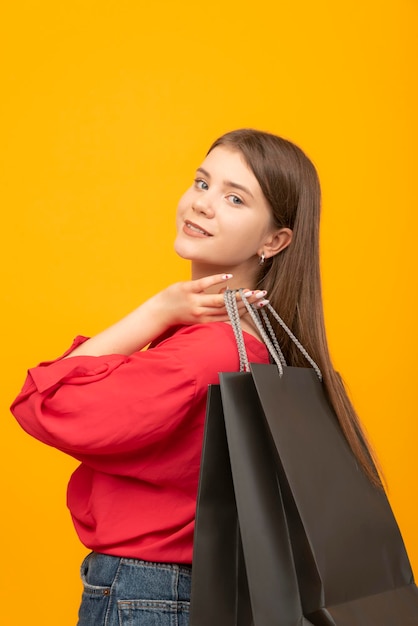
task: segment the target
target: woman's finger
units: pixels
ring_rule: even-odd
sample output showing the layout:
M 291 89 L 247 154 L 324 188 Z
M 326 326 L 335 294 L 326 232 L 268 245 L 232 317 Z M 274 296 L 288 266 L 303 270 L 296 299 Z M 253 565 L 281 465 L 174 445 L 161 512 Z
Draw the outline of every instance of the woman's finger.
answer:
M 224 298 L 223 294 L 202 294 L 197 296 L 201 301 L 201 307 L 212 307 L 216 309 L 220 309 L 225 308 Z M 244 294 L 248 303 L 253 304 L 260 302 L 265 296 L 267 292 L 264 290 L 254 290 L 252 291 L 248 291 Z M 239 310 L 246 310 L 246 306 L 238 292 L 236 293 L 237 305 Z
M 245 290 L 244 289 L 243 294 L 247 300 L 251 303 L 253 303 L 265 297 L 268 291 L 264 290 Z M 241 293 L 237 292 L 237 300 L 238 302 L 242 301 Z
M 192 290 L 196 293 L 201 292 L 213 286 L 221 283 L 225 283 L 232 278 L 233 274 L 218 274 L 204 277 L 193 281 L 191 281 Z

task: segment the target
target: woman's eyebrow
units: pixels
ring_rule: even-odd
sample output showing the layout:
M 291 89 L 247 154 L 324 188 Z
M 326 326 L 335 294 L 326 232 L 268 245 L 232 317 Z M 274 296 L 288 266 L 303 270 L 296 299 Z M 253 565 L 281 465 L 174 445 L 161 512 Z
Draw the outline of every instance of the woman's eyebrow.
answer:
M 232 181 L 224 180 L 223 184 L 228 187 L 232 187 L 240 190 L 247 194 L 252 198 L 254 197 L 253 195 L 248 188 Z M 201 173 L 209 179 L 211 178 L 209 172 L 207 172 L 204 168 L 200 167 L 196 169 L 196 171 Z

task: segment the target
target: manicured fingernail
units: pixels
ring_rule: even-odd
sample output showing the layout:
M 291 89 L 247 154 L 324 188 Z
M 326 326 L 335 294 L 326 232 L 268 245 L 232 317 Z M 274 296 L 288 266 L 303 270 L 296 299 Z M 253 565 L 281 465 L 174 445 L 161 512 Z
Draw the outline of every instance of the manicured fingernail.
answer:
M 223 280 L 227 280 L 231 278 L 232 278 L 233 275 L 231 274 L 223 274 L 222 277 Z
M 263 298 L 267 293 L 267 291 L 265 290 L 258 292 L 256 296 L 257 299 Z
M 255 294 L 255 291 L 253 291 L 247 290 L 249 291 L 244 291 L 243 294 L 244 296 L 248 297 Z
M 269 300 L 265 299 L 256 303 L 255 305 L 257 308 L 261 308 L 268 304 L 269 302 Z

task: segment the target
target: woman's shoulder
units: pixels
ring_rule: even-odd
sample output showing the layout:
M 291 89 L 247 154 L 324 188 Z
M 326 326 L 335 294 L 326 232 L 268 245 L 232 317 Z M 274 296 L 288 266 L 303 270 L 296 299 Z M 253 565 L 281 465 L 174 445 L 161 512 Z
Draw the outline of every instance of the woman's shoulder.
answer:
M 199 367 L 204 362 L 214 364 L 220 372 L 226 369 L 235 369 L 238 362 L 238 351 L 235 337 L 231 325 L 225 322 L 213 322 L 204 324 L 197 324 L 173 328 L 167 333 L 152 344 L 151 348 L 161 350 L 165 349 L 176 352 L 180 358 L 195 362 Z M 268 362 L 268 354 L 265 345 L 255 337 L 244 331 L 243 334 L 249 361 L 262 362 Z

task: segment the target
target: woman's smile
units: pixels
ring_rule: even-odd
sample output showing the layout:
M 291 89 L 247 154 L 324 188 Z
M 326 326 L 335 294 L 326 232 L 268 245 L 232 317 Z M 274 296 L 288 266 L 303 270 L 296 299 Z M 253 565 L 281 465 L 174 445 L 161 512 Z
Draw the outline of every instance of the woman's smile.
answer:
M 200 238 L 211 237 L 212 235 L 204 229 L 195 223 L 186 219 L 183 228 L 183 232 L 187 235 Z

